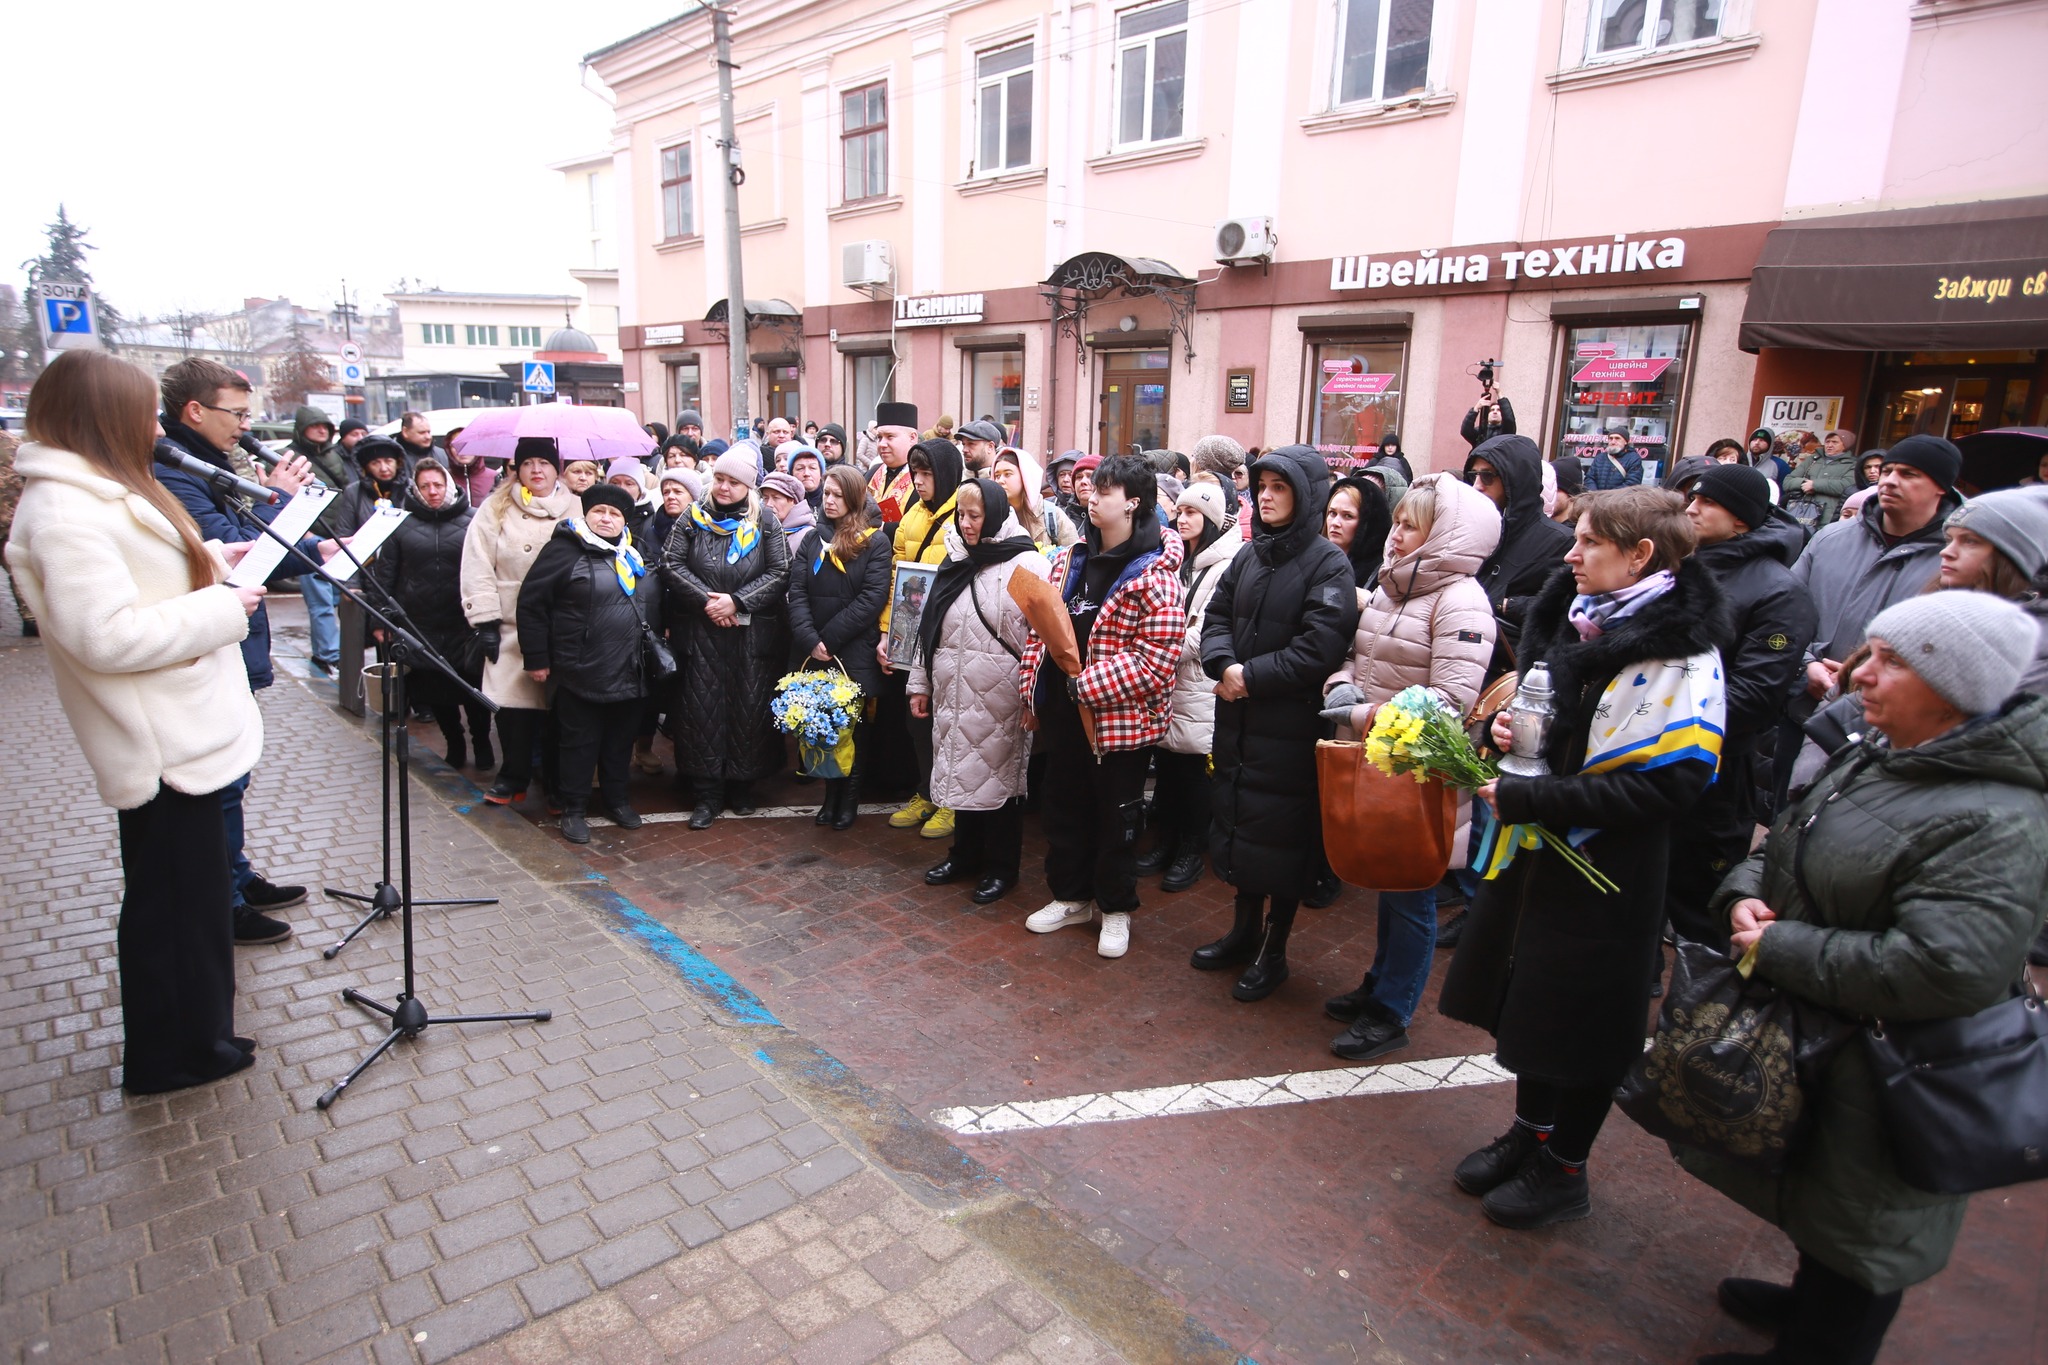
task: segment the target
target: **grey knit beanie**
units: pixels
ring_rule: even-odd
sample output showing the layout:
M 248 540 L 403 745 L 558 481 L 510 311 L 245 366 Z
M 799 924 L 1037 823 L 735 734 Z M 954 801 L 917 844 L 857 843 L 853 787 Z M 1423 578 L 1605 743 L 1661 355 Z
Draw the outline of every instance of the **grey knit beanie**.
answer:
M 2015 691 L 2025 668 L 2035 655 L 2040 633 L 2035 620 L 2016 604 L 1987 593 L 1968 590 L 1945 590 L 1913 597 L 1878 614 L 1867 627 L 1867 638 L 1881 639 L 1937 694 L 1970 717 L 1994 711 Z
M 2033 579 L 2048 563 L 2048 486 L 2000 489 L 1972 499 L 1948 517 L 1945 527 L 1966 529 L 1994 546 L 2025 576 Z

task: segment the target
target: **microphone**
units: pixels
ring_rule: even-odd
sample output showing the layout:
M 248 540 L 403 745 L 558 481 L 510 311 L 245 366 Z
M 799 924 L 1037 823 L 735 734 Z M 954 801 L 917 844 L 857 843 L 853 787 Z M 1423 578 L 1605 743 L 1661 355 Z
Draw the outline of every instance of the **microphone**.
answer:
M 155 446 L 154 457 L 156 463 L 179 470 L 201 480 L 214 490 L 225 495 L 245 497 L 259 503 L 274 504 L 280 500 L 277 490 L 244 479 L 227 470 L 184 453 L 168 442 L 160 442 Z

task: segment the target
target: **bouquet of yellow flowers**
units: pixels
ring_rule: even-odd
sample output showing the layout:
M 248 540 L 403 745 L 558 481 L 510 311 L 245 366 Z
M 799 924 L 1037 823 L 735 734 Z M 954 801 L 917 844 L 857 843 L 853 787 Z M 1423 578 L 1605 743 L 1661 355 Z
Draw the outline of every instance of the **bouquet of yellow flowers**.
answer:
M 1408 774 L 1420 785 L 1434 778 L 1460 790 L 1473 791 L 1499 777 L 1498 763 L 1481 756 L 1474 748 L 1457 715 L 1426 688 L 1408 687 L 1379 708 L 1365 742 L 1367 760 L 1389 776 Z M 1549 847 L 1600 891 L 1612 894 L 1620 889 L 1566 839 L 1535 823 L 1502 826 L 1495 820 L 1482 837 L 1474 864 L 1490 881 L 1510 864 L 1517 850 Z
M 770 705 L 772 718 L 781 731 L 798 735 L 800 770 L 809 775 L 830 779 L 849 777 L 854 760 L 853 728 L 862 711 L 863 689 L 837 666 L 820 671 L 800 670 L 781 677 Z

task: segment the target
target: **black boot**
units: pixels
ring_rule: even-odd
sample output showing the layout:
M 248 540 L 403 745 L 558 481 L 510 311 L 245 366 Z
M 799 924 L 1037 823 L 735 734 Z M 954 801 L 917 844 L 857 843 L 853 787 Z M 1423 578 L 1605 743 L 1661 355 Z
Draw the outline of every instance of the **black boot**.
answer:
M 840 792 L 832 825 L 834 831 L 844 831 L 851 828 L 857 820 L 860 788 L 860 776 L 857 768 L 855 773 L 839 782 Z
M 1201 880 L 1205 869 L 1204 836 L 1197 835 L 1177 840 L 1172 858 L 1161 881 L 1162 892 L 1177 893 L 1189 889 Z
M 824 786 L 819 808 L 814 818 L 814 824 L 828 827 L 837 816 L 840 789 L 844 779 L 825 779 Z
M 1755 1279 L 1728 1278 L 1721 1281 L 1717 1288 L 1717 1300 L 1724 1312 L 1744 1322 L 1770 1329 L 1780 1328 L 1791 1319 L 1794 1306 L 1794 1291 L 1790 1287 Z
M 1231 930 L 1220 939 L 1196 948 L 1191 955 L 1190 965 L 1199 970 L 1211 971 L 1241 965 L 1252 960 L 1257 950 L 1263 898 L 1241 893 L 1234 899 L 1234 920 Z
M 1527 1162 L 1541 1150 L 1546 1135 L 1518 1119 L 1502 1137 L 1464 1158 L 1455 1169 L 1453 1179 L 1459 1188 L 1469 1194 L 1483 1196 L 1513 1178 Z
M 1331 1041 L 1330 1049 L 1334 1055 L 1353 1061 L 1364 1061 L 1407 1047 L 1410 1041 L 1405 1027 L 1394 1014 L 1377 1001 L 1369 997 L 1361 1002 L 1359 1012 L 1347 1030 Z
M 1172 860 L 1176 842 L 1167 830 L 1157 830 L 1152 847 L 1136 859 L 1136 871 L 1139 876 L 1158 875 L 1166 869 Z
M 755 814 L 759 808 L 753 793 L 753 786 L 751 782 L 736 782 L 730 784 L 727 803 L 732 813 L 738 816 L 745 816 Z
M 1290 903 L 1284 911 L 1277 906 L 1269 910 L 1257 957 L 1234 985 L 1231 992 L 1234 999 L 1243 1002 L 1256 1002 L 1272 994 L 1289 976 L 1285 952 L 1296 908 Z
M 1547 1147 L 1513 1177 L 1484 1196 L 1480 1205 L 1492 1222 L 1512 1229 L 1527 1230 L 1586 1217 L 1591 1213 L 1585 1166 L 1568 1167 Z
M 475 768 L 480 771 L 487 771 L 496 765 L 496 757 L 491 738 L 489 712 L 481 712 L 470 716 L 469 723 L 470 744 Z
M 1455 949 L 1461 940 L 1468 917 L 1468 910 L 1461 908 L 1439 926 L 1435 942 L 1437 950 Z
M 468 756 L 460 709 L 454 706 L 438 707 L 433 708 L 433 715 L 442 733 L 446 745 L 447 755 L 446 760 L 450 767 L 459 769 L 466 766 Z
M 710 827 L 720 812 L 723 793 L 723 784 L 715 779 L 694 784 L 696 803 L 687 825 L 692 831 L 701 831 Z
M 590 834 L 584 810 L 579 809 L 565 809 L 560 817 L 560 830 L 563 837 L 569 843 L 581 845 L 590 843 Z

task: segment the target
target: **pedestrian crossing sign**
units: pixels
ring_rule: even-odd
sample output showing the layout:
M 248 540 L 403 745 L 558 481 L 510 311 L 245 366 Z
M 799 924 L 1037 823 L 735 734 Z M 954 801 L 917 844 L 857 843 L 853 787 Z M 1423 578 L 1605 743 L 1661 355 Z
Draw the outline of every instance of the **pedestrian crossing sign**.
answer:
M 555 394 L 555 368 L 553 362 L 539 361 L 525 361 L 523 365 L 523 392 L 545 394 Z

